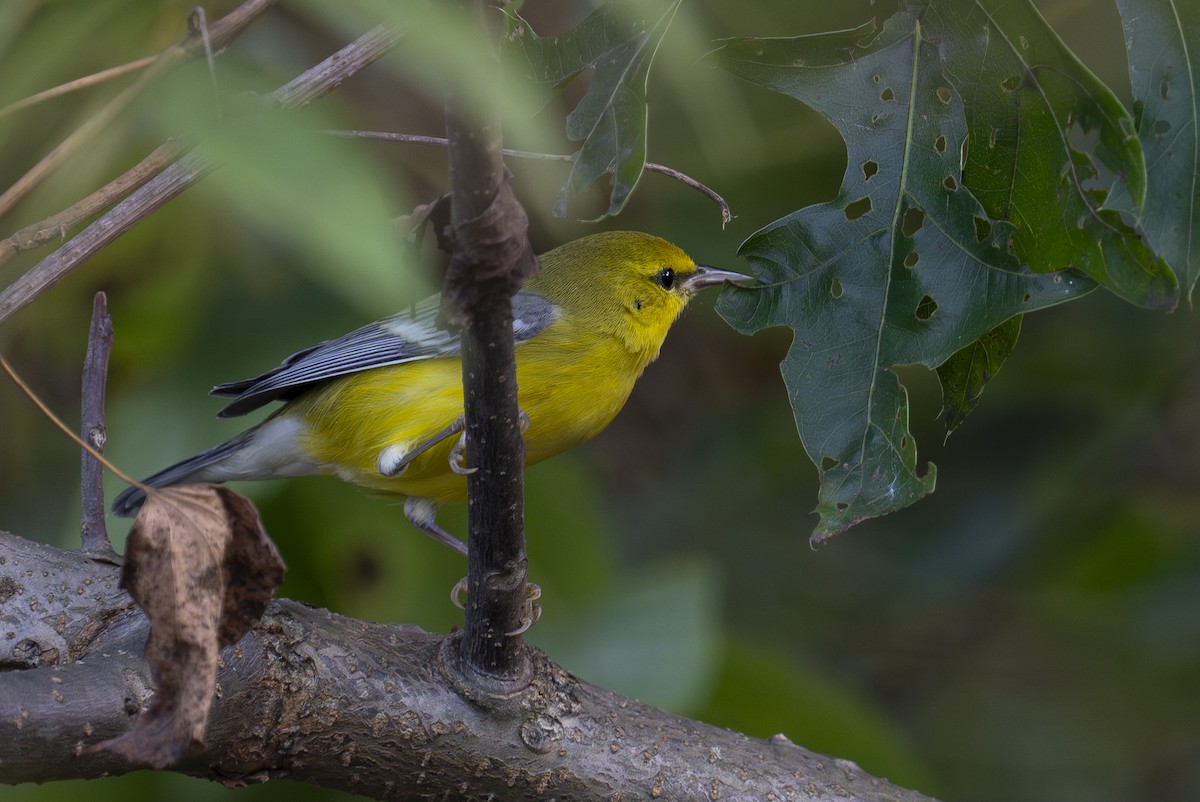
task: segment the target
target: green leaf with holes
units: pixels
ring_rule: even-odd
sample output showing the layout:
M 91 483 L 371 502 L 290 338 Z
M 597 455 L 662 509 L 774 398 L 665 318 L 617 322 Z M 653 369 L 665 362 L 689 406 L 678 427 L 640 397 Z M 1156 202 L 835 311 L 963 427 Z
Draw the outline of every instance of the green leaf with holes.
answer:
M 1148 188 L 1139 219 L 1142 230 L 1159 255 L 1171 265 L 1190 296 L 1200 275 L 1200 157 L 1200 99 L 1196 83 L 1200 76 L 1200 5 L 1193 0 L 1116 0 L 1123 20 L 1138 134 L 1147 165 Z
M 862 520 L 900 509 L 933 490 L 935 468 L 919 464 L 916 445 L 909 431 L 907 393 L 892 368 L 917 363 L 935 367 L 1015 315 L 1064 301 L 1089 290 L 1094 283 L 1077 273 L 1037 274 L 1022 266 L 1007 248 L 1014 225 L 991 217 L 962 183 L 962 155 L 968 132 L 960 97 L 943 74 L 940 48 L 925 36 L 918 13 L 906 10 L 890 18 L 877 34 L 872 27 L 807 37 L 727 40 L 715 55 L 722 67 L 745 79 L 804 102 L 827 116 L 844 133 L 849 168 L 834 201 L 803 208 L 753 234 L 740 248 L 764 287 L 726 290 L 717 308 L 738 330 L 749 333 L 768 326 L 787 325 L 796 333 L 782 367 L 800 436 L 821 477 L 814 542 L 819 542 Z
M 1022 316 L 1018 315 L 1008 319 L 973 343 L 956 352 L 936 369 L 943 389 L 943 422 L 947 437 L 962 424 L 980 400 L 985 385 L 995 376 L 1015 347 L 1020 333 Z
M 1125 300 L 1150 308 L 1172 308 L 1178 301 L 1178 284 L 1171 269 L 1144 241 L 1135 223 L 1147 191 L 1146 163 L 1133 120 L 1111 91 L 1083 66 L 1027 0 L 932 0 L 924 9 L 920 23 L 926 36 L 937 41 L 947 76 L 963 100 L 970 138 L 963 178 L 990 217 L 1012 222 L 1011 251 L 1038 273 L 1077 268 Z
M 553 37 L 538 37 L 524 20 L 513 18 L 503 49 L 521 65 L 532 81 L 561 89 L 588 70 L 593 70 L 587 91 L 566 120 L 566 134 L 571 140 L 582 142 L 566 183 L 558 197 L 554 211 L 557 217 L 565 216 L 569 199 L 584 192 L 605 174 L 613 175 L 607 216 L 620 212 L 641 176 L 646 160 L 647 118 L 646 86 L 651 62 L 682 0 L 609 0 L 568 33 Z

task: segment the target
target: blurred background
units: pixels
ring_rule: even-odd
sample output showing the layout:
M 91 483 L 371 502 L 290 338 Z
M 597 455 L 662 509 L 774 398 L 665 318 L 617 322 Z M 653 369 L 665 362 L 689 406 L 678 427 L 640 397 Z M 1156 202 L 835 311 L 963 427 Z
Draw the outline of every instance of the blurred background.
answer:
M 777 366 L 790 342 L 786 330 L 742 338 L 717 318 L 709 296 L 692 305 L 610 429 L 588 445 L 528 471 L 529 577 L 543 587 L 543 616 L 529 638 L 580 677 L 682 714 L 765 738 L 775 733 L 948 801 L 1200 799 L 1200 321 L 1186 305 L 1170 316 L 1140 311 L 1099 293 L 1026 318 L 1020 345 L 965 426 L 943 444 L 937 379 L 925 369 L 902 369 L 922 458 L 939 466 L 938 492 L 906 511 L 856 527 L 816 552 L 808 547 L 817 480 L 797 437 Z M 353 128 L 440 135 L 443 82 L 466 82 L 437 68 L 436 51 L 453 52 L 453 40 L 415 39 L 310 108 L 265 126 L 241 123 L 245 108 L 371 26 L 371 4 L 283 3 L 238 39 L 216 60 L 222 124 L 207 69 L 199 62 L 173 72 L 3 220 L 3 236 L 62 209 L 131 166 L 170 135 L 204 140 L 226 164 L 0 327 L 0 349 L 55 411 L 74 426 L 92 294 L 107 291 L 116 331 L 108 400 L 109 457 L 138 477 L 231 436 L 254 421 L 217 421 L 210 386 L 259 373 L 294 351 L 401 308 L 438 286 L 438 257 L 403 245 L 390 221 L 446 190 L 446 161 L 440 149 L 323 137 L 314 129 Z M 834 194 L 846 164 L 840 136 L 811 110 L 697 63 L 720 36 L 797 34 L 853 26 L 892 9 L 888 3 L 797 4 L 789 0 L 693 0 L 683 6 L 651 72 L 650 155 L 721 191 L 737 217 L 723 230 L 717 208 L 689 187 L 647 173 L 624 214 L 598 225 L 578 222 L 604 210 L 603 192 L 580 200 L 566 221 L 549 215 L 566 170 L 560 163 L 510 161 L 539 251 L 600 228 L 641 228 L 679 243 L 699 261 L 739 270 L 738 244 L 761 225 Z M 280 593 L 354 617 L 416 624 L 443 633 L 462 619 L 448 592 L 465 570 L 462 559 L 409 527 L 396 504 L 328 478 L 237 486 L 255 500 L 290 569 Z M 50 86 L 157 52 L 181 38 L 191 2 L 6 0 L 0 6 L 0 107 Z M 69 547 L 78 545 L 78 452 L 5 378 L 0 386 L 0 529 Z M 348 796 L 283 781 L 237 790 L 170 774 L 142 772 L 108 780 L 4 788 L 4 802 L 92 799 L 334 799 Z M 129 82 L 127 78 L 0 117 L 0 185 L 5 187 Z M 1110 0 L 1039 0 L 1037 6 L 1076 53 L 1129 103 L 1120 18 Z M 559 102 L 535 114 L 537 98 L 513 97 L 507 144 L 566 154 Z M 569 30 L 595 4 L 531 0 L 524 11 L 543 34 Z M 0 268 L 3 287 L 47 253 L 46 248 Z M 462 506 L 443 514 L 447 529 L 466 532 Z M 213 21 L 237 4 L 220 0 L 205 9 Z M 109 518 L 119 547 L 128 522 Z

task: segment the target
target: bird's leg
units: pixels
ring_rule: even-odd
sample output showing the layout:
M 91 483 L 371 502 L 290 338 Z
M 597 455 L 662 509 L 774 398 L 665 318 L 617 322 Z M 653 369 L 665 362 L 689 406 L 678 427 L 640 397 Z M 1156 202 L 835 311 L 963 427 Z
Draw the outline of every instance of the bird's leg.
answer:
M 462 475 L 469 475 L 475 472 L 477 468 L 467 466 L 465 458 L 466 442 L 465 431 L 463 431 L 451 452 L 449 459 L 449 465 L 452 472 Z M 529 416 L 523 410 L 519 410 L 519 422 L 521 433 L 526 432 L 530 425 Z
M 413 497 L 409 497 L 405 500 L 404 509 L 405 517 L 418 529 L 438 541 L 464 555 L 467 555 L 467 545 L 437 525 L 436 520 L 437 505 L 428 499 Z
M 382 449 L 377 460 L 377 471 L 384 476 L 391 477 L 400 476 L 416 458 L 454 434 L 462 432 L 465 426 L 464 416 L 459 416 L 446 427 L 411 450 L 406 450 L 401 444 L 395 444 Z

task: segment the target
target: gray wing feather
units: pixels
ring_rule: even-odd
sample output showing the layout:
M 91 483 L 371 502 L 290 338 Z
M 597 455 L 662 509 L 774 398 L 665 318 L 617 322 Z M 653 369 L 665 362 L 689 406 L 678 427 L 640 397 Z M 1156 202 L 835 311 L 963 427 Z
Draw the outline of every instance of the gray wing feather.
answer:
M 260 427 L 255 426 L 228 441 L 166 468 L 143 480 L 140 484 L 153 488 L 162 488 L 196 481 L 195 475 L 207 467 L 242 449 L 253 437 Z M 114 513 L 121 516 L 131 516 L 142 506 L 146 496 L 145 491 L 138 487 L 128 487 L 116 497 L 111 508 Z
M 420 304 L 414 312 L 398 314 L 360 328 L 339 338 L 321 343 L 293 354 L 272 370 L 251 379 L 219 385 L 210 394 L 235 399 L 219 411 L 219 417 L 231 417 L 247 413 L 275 400 L 289 400 L 316 383 L 357 372 L 429 358 L 459 356 L 460 350 L 458 334 L 437 328 L 436 319 L 438 305 L 436 297 Z M 536 336 L 557 319 L 557 306 L 541 296 L 526 291 L 513 296 L 514 340 L 519 343 Z

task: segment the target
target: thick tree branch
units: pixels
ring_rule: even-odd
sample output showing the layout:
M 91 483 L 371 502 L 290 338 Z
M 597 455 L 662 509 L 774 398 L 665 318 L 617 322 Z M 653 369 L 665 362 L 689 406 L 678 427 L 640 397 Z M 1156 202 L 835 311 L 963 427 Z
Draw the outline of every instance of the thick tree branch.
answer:
M 444 308 L 453 324 L 462 326 L 462 352 L 467 452 L 473 473 L 469 476 L 468 590 L 462 658 L 468 675 L 506 690 L 522 687 L 531 677 L 521 633 L 531 622 L 535 608 L 527 583 L 523 503 L 525 453 L 518 399 L 514 348 L 512 298 L 525 276 L 537 267 L 527 235 L 528 219 L 509 186 L 503 160 L 499 109 L 462 108 L 453 96 L 447 100 L 446 119 L 451 185 L 451 219 L 453 253 L 446 277 Z M 475 15 L 481 47 L 490 46 L 478 3 L 468 3 L 468 13 Z
M 765 742 L 675 716 L 582 682 L 531 649 L 534 680 L 521 692 L 490 696 L 462 683 L 452 665 L 458 656 L 457 642 L 412 627 L 365 623 L 289 601 L 278 601 L 249 635 L 225 651 L 204 752 L 187 759 L 178 770 L 227 782 L 285 777 L 385 799 L 445 798 L 449 787 L 460 800 L 622 800 L 799 799 L 825 801 L 929 802 L 928 798 L 864 774 L 855 764 L 810 753 L 779 735 Z M 148 622 L 118 585 L 119 568 L 0 532 L 0 670 L 0 713 L 0 783 L 116 775 L 136 769 L 110 753 L 93 751 L 92 745 L 124 732 L 151 696 L 149 670 L 142 655 Z

